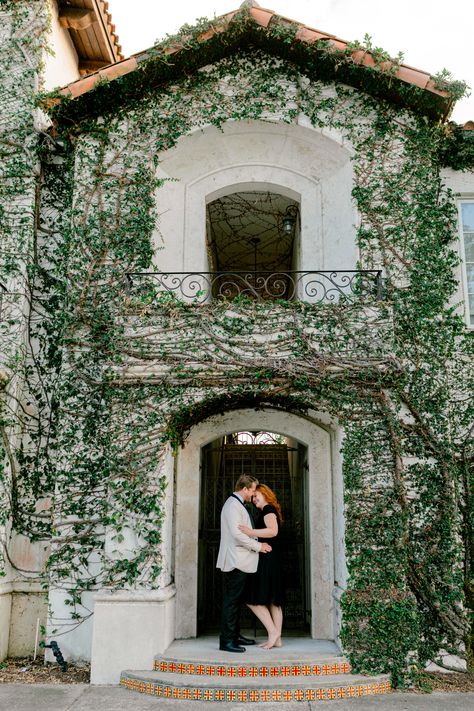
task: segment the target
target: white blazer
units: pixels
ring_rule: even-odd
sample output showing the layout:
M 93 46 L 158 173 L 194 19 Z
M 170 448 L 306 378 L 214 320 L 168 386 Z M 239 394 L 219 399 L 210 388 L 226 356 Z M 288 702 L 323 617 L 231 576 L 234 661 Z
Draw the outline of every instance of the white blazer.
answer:
M 221 512 L 221 534 L 219 551 L 216 566 L 224 572 L 228 572 L 236 568 L 247 573 L 255 573 L 258 565 L 258 554 L 261 549 L 261 543 L 240 531 L 237 525 L 242 524 L 252 528 L 250 517 L 244 505 L 236 497 L 232 496 L 226 500 Z

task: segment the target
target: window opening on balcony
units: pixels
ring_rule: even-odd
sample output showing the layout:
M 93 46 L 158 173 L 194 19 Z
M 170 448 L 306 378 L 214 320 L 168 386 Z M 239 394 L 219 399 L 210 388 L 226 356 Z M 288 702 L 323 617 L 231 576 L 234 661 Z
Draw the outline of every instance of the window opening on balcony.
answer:
M 244 296 L 261 300 L 282 298 L 286 299 L 294 297 L 293 279 L 291 275 L 297 268 L 299 236 L 299 206 L 297 202 L 283 195 L 267 191 L 248 191 L 235 193 L 213 200 L 207 207 L 207 245 L 210 270 L 213 274 L 213 298 L 221 296 L 228 298 Z

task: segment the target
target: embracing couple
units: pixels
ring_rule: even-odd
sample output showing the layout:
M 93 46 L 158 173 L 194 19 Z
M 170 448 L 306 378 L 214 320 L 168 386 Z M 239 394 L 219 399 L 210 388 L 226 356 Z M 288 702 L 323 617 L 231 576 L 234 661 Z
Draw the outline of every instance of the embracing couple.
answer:
M 281 645 L 283 589 L 279 534 L 282 521 L 281 508 L 272 490 L 250 475 L 242 474 L 235 483 L 235 490 L 225 503 L 221 513 L 221 537 L 217 565 L 223 572 L 223 600 L 220 639 L 220 650 L 230 652 L 245 652 L 245 646 L 255 644 L 255 640 L 244 637 L 240 632 L 240 605 L 244 602 L 265 626 L 268 636 L 267 641 L 259 646 L 266 649 Z M 253 502 L 260 513 L 254 527 L 245 504 Z

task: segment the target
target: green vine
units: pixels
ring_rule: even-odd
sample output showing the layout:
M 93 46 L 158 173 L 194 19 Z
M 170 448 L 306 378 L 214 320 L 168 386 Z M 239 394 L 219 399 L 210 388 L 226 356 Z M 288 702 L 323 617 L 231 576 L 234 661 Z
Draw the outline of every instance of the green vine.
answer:
M 6 464 L 1 475 L 4 517 L 16 532 L 50 547 L 44 568 L 36 573 L 45 586 L 68 592 L 73 622 L 84 618 L 84 592 L 102 587 L 162 586 L 162 528 L 167 487 L 164 460 L 169 449 L 179 450 L 192 426 L 211 415 L 242 407 L 275 407 L 304 416 L 311 410 L 326 410 L 344 429 L 343 463 L 348 584 L 342 600 L 343 618 L 341 637 L 355 669 L 371 672 L 390 671 L 395 684 L 405 684 L 443 649 L 464 655 L 473 664 L 473 508 L 472 489 L 473 341 L 451 303 L 456 289 L 456 204 L 440 180 L 439 167 L 452 161 L 457 169 L 471 167 L 471 151 L 453 150 L 444 128 L 425 118 L 440 115 L 435 96 L 429 110 L 422 92 L 400 87 L 393 93 L 393 69 L 383 72 L 389 57 L 367 40 L 348 49 L 370 51 L 378 67 L 370 73 L 326 48 L 307 49 L 295 40 L 295 27 L 280 24 L 264 33 L 244 11 L 225 30 L 204 44 L 198 37 L 215 23 L 202 20 L 159 45 L 139 72 L 101 85 L 78 100 L 64 100 L 50 109 L 55 131 L 40 140 L 32 125 L 33 87 L 16 99 L 18 129 L 13 147 L 3 135 L 1 149 L 9 158 L 0 196 L 2 238 L 23 246 L 2 260 L 0 281 L 22 277 L 29 307 L 26 324 L 12 302 L 1 332 L 7 352 L 2 431 Z M 162 182 L 156 178 L 160 155 L 193 129 L 224 125 L 228 121 L 281 121 L 293 126 L 303 113 L 314 128 L 337 130 L 353 148 L 353 195 L 360 217 L 357 238 L 361 268 L 385 270 L 385 300 L 362 305 L 357 300 L 331 305 L 290 302 L 215 301 L 200 307 L 147 288 L 130 294 L 125 287 L 127 273 L 161 268 L 157 244 Z M 18 222 L 17 204 L 27 194 L 32 212 Z M 163 50 L 179 43 L 183 49 L 172 61 Z M 13 17 L 23 3 L 7 6 Z

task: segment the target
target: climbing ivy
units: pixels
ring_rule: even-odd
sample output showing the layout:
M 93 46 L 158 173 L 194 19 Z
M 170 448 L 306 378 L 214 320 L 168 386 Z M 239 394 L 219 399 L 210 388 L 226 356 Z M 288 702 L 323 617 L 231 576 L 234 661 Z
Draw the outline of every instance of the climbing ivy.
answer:
M 10 353 L 2 431 L 9 462 L 1 477 L 6 513 L 15 531 L 49 546 L 45 568 L 37 573 L 46 586 L 68 592 L 74 621 L 84 617 L 83 592 L 101 587 L 160 586 L 168 579 L 162 569 L 162 527 L 167 489 L 164 461 L 168 449 L 179 450 L 192 426 L 213 414 L 243 407 L 273 407 L 301 414 L 324 409 L 344 428 L 343 463 L 348 587 L 343 596 L 342 640 L 355 670 L 391 672 L 395 684 L 403 684 L 443 649 L 462 654 L 473 664 L 473 562 L 472 443 L 473 341 L 452 302 L 456 291 L 456 205 L 440 178 L 440 165 L 454 161 L 457 168 L 471 167 L 462 151 L 451 152 L 444 128 L 424 116 L 425 99 L 403 110 L 373 91 L 374 73 L 383 74 L 386 55 L 373 49 L 381 66 L 365 75 L 364 92 L 329 78 L 323 61 L 319 70 L 313 54 L 302 58 L 294 26 L 279 23 L 265 46 L 245 10 L 214 40 L 203 43 L 199 35 L 213 24 L 204 21 L 157 46 L 143 71 L 100 86 L 78 101 L 62 100 L 50 108 L 55 130 L 40 141 L 31 124 L 32 92 L 19 105 L 25 115 L 24 137 L 41 160 L 41 174 L 34 175 L 35 160 L 24 165 L 22 149 L 13 153 L 11 180 L 1 198 L 3 220 L 14 214 L 10 199 L 31 184 L 31 204 L 42 208 L 24 225 L 29 239 L 23 275 L 30 308 L 24 330 L 27 346 L 18 348 L 18 332 L 2 331 Z M 291 302 L 215 301 L 198 307 L 147 285 L 139 291 L 127 289 L 126 274 L 160 267 L 159 220 L 162 182 L 156 178 L 160 155 L 193 129 L 245 120 L 295 122 L 302 114 L 314 128 L 337 130 L 353 147 L 354 200 L 360 215 L 357 237 L 361 268 L 385 270 L 384 301 L 361 304 L 355 300 L 332 305 Z M 361 69 L 343 54 L 327 49 L 325 57 L 345 66 L 340 77 L 361 77 Z M 178 44 L 183 49 L 171 67 L 164 50 Z M 2 278 L 21 263 L 14 254 L 2 266 Z M 17 234 L 14 224 L 5 220 L 5 234 Z M 8 5 L 12 17 L 24 5 Z M 269 52 L 275 41 L 285 51 Z M 231 56 L 219 51 L 227 41 Z

